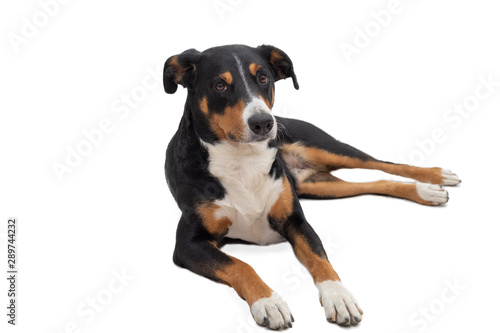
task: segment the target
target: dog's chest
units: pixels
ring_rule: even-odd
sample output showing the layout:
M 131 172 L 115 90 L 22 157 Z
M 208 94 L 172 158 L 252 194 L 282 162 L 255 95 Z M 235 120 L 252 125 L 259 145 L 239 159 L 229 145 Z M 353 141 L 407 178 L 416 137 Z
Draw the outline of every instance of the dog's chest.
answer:
M 224 198 L 215 202 L 220 208 L 216 213 L 217 218 L 228 217 L 231 223 L 226 237 L 240 239 L 259 244 L 269 244 L 284 241 L 283 237 L 269 227 L 268 215 L 271 208 L 283 190 L 283 181 L 275 179 L 269 174 L 277 152 L 277 148 L 268 148 L 266 143 L 244 144 L 220 143 L 216 145 L 206 145 L 209 152 L 209 172 L 220 181 L 226 192 Z

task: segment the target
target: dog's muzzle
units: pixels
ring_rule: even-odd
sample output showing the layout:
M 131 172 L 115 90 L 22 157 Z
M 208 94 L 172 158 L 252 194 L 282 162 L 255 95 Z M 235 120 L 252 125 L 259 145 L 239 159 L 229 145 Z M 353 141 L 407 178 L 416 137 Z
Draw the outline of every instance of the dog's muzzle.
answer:
M 256 98 L 252 102 L 248 104 L 244 112 L 248 129 L 249 136 L 248 137 L 249 141 L 263 141 L 269 139 L 274 139 L 277 133 L 276 126 L 276 122 L 275 118 L 271 115 L 271 111 L 264 102 L 260 99 Z

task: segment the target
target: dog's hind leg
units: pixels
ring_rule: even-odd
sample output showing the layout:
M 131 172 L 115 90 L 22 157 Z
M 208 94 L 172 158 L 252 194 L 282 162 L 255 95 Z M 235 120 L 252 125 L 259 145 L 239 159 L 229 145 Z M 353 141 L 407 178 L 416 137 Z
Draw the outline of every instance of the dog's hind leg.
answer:
M 455 174 L 442 168 L 424 168 L 407 165 L 381 161 L 347 144 L 340 142 L 312 124 L 298 120 L 276 117 L 280 126 L 282 156 L 291 169 L 302 168 L 328 172 L 343 168 L 356 168 L 380 170 L 395 175 L 414 179 L 420 182 L 449 186 L 458 185 L 461 181 Z
M 448 193 L 438 185 L 419 183 L 403 183 L 383 180 L 374 182 L 357 183 L 347 182 L 329 174 L 328 172 L 316 172 L 300 182 L 296 183 L 296 190 L 299 197 L 303 198 L 326 199 L 341 198 L 355 196 L 365 194 L 377 194 L 384 195 L 411 200 L 423 205 L 435 206 L 445 204 L 448 200 Z

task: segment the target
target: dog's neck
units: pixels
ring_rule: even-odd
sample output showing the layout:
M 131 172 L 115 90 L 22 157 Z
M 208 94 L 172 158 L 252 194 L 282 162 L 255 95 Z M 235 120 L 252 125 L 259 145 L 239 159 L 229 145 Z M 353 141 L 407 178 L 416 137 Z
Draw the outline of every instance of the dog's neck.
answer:
M 209 155 L 208 159 L 210 164 L 210 171 L 215 175 L 219 177 L 241 177 L 253 174 L 266 175 L 270 172 L 276 157 L 278 149 L 273 147 L 269 147 L 267 141 L 250 143 L 238 143 L 225 140 L 225 141 L 212 144 L 200 140 L 202 144 L 207 150 Z

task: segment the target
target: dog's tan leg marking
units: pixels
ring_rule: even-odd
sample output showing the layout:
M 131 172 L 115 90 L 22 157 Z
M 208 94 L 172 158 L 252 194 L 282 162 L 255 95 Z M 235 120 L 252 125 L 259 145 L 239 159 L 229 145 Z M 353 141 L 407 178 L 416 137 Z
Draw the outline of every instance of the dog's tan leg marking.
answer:
M 360 322 L 362 318 L 362 312 L 354 297 L 351 294 L 342 284 L 338 275 L 335 271 L 325 255 L 325 257 L 318 256 L 308 243 L 304 237 L 297 233 L 292 236 L 293 240 L 293 247 L 296 255 L 299 260 L 309 271 L 319 291 L 319 299 L 321 304 L 324 309 L 326 318 L 330 322 L 335 322 L 340 325 L 347 325 L 356 324 Z
M 296 255 L 299 261 L 307 268 L 311 275 L 315 283 L 323 282 L 328 280 L 339 281 L 341 280 L 326 257 L 321 257 L 316 254 L 311 247 L 307 242 L 305 238 L 299 234 L 293 234 L 293 248 Z
M 247 301 L 250 306 L 259 299 L 272 296 L 273 291 L 270 287 L 266 285 L 250 265 L 234 257 L 230 256 L 233 261 L 230 265 L 228 265 L 221 269 L 216 271 L 216 276 L 224 283 L 234 288 L 240 297 Z
M 411 178 L 423 183 L 427 183 L 439 185 L 452 186 L 459 184 L 461 181 L 457 176 L 448 170 L 436 167 L 430 168 L 424 168 L 401 164 L 396 164 L 374 161 L 368 161 L 363 168 L 379 170 L 391 174 L 404 177 Z
M 395 175 L 414 179 L 420 182 L 451 186 L 459 184 L 461 180 L 454 174 L 448 170 L 440 168 L 424 168 L 379 161 L 375 159 L 371 160 L 363 160 L 356 158 L 331 153 L 325 150 L 313 147 L 307 147 L 299 143 L 293 143 L 282 146 L 283 154 L 295 156 L 298 159 L 302 159 L 305 164 L 319 171 L 331 171 L 343 168 L 357 168 L 378 170 Z
M 448 200 L 448 196 L 447 191 L 436 185 L 417 183 L 409 184 L 382 180 L 374 182 L 356 183 L 347 182 L 333 176 L 326 172 L 318 172 L 297 185 L 297 194 L 304 196 L 314 196 L 322 198 L 339 198 L 355 196 L 365 194 L 379 194 L 411 200 L 420 204 L 425 205 L 433 206 L 445 204 Z
M 234 288 L 240 297 L 246 300 L 250 307 L 251 312 L 255 320 L 259 325 L 274 329 L 284 329 L 292 326 L 293 318 L 287 304 L 283 301 L 281 297 L 268 286 L 264 283 L 251 266 L 238 259 L 231 257 L 233 263 L 224 267 L 216 272 L 216 276 L 224 283 Z

